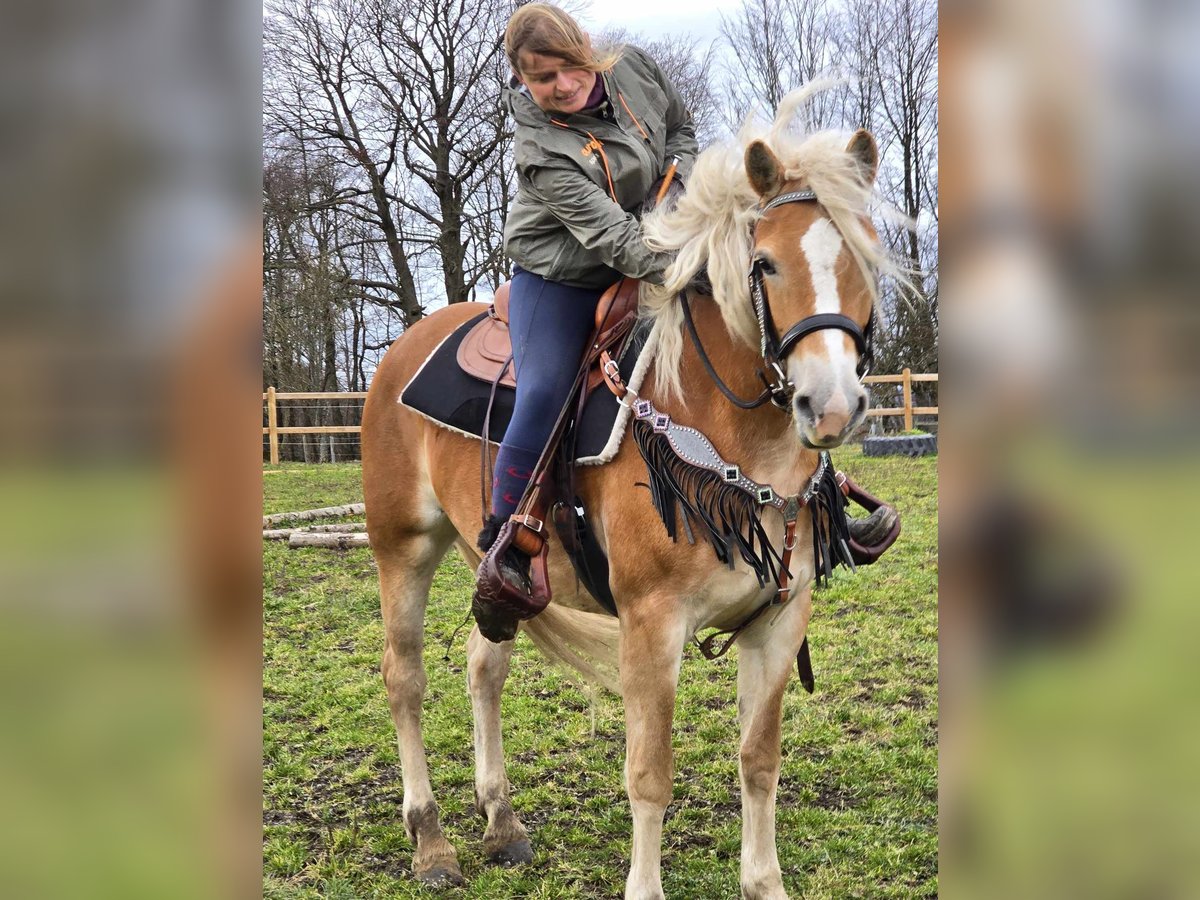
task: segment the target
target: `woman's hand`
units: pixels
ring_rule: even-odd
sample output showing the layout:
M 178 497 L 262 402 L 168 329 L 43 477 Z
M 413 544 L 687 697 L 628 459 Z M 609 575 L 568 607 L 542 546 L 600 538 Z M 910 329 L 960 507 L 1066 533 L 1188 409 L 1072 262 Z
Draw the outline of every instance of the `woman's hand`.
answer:
M 680 197 L 684 194 L 685 190 L 682 180 L 677 176 L 673 176 L 661 204 L 665 209 L 669 211 L 674 209 Z M 642 205 L 641 211 L 644 215 L 660 205 L 657 201 L 665 176 L 658 177 L 651 187 Z

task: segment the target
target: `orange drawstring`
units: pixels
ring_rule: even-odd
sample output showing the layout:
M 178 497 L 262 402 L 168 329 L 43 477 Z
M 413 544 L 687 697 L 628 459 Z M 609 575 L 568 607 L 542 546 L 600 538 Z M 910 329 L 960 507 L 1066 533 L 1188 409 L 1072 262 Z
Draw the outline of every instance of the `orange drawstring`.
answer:
M 618 92 L 618 97 L 622 105 L 630 116 L 641 133 L 644 139 L 649 140 L 649 136 L 629 107 L 624 98 L 622 93 Z

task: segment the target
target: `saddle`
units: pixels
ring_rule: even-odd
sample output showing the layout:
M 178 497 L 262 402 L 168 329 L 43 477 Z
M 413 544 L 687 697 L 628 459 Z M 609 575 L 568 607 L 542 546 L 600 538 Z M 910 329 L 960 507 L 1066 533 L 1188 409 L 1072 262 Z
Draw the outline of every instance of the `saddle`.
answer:
M 473 377 L 490 384 L 497 383 L 515 388 L 516 378 L 514 367 L 507 365 L 513 354 L 508 324 L 510 282 L 505 282 L 496 290 L 493 303 L 484 319 L 467 333 L 458 348 L 457 361 L 462 370 Z M 596 309 L 594 331 L 588 343 L 589 370 L 584 390 L 584 399 L 602 382 L 598 361 L 600 352 L 616 345 L 629 333 L 637 314 L 639 280 L 623 278 L 602 294 Z

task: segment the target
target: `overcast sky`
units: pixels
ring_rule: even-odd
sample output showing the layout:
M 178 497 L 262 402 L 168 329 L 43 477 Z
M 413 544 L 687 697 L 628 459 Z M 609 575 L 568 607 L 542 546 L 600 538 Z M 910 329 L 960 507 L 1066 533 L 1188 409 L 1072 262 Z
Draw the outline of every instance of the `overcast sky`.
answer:
M 577 16 L 582 25 L 589 30 L 601 30 L 608 27 L 620 27 L 655 38 L 668 34 L 690 34 L 706 44 L 718 36 L 719 12 L 727 14 L 741 6 L 741 0 L 585 0 Z

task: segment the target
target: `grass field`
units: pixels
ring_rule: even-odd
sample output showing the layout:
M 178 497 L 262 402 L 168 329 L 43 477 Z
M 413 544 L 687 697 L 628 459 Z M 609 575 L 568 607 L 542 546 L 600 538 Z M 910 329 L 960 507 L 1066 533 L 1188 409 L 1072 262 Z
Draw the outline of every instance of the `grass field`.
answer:
M 778 846 L 785 884 L 793 898 L 932 897 L 937 895 L 937 459 L 867 458 L 850 446 L 835 453 L 835 461 L 872 493 L 898 503 L 905 524 L 898 543 L 879 563 L 856 574 L 840 571 L 831 586 L 816 595 L 809 635 L 818 690 L 810 697 L 794 679 L 785 697 L 783 769 L 778 794 Z M 369 551 L 295 550 L 273 541 L 264 547 L 264 897 L 388 898 L 430 896 L 410 877 L 411 850 L 400 816 L 402 793 L 396 741 L 378 668 L 383 641 L 374 566 Z M 536 861 L 525 869 L 495 869 L 482 862 L 482 820 L 473 812 L 470 710 L 464 676 L 466 628 L 444 649 L 468 610 L 473 575 L 455 554 L 443 563 L 435 580 L 427 624 L 425 733 L 433 783 L 448 838 L 455 843 L 468 885 L 449 894 L 472 898 L 610 898 L 622 895 L 630 837 L 630 813 L 621 781 L 624 739 L 619 700 L 602 695 L 593 719 L 586 694 L 566 675 L 548 666 L 524 637 L 519 641 L 503 704 L 504 736 L 515 809 L 529 830 Z M 663 886 L 669 898 L 731 898 L 739 896 L 740 811 L 735 696 L 736 648 L 726 659 L 708 663 L 692 648 L 685 654 L 674 733 L 676 768 L 674 800 L 667 812 L 663 848 Z M 264 477 L 265 513 L 361 500 L 358 464 L 269 467 Z

